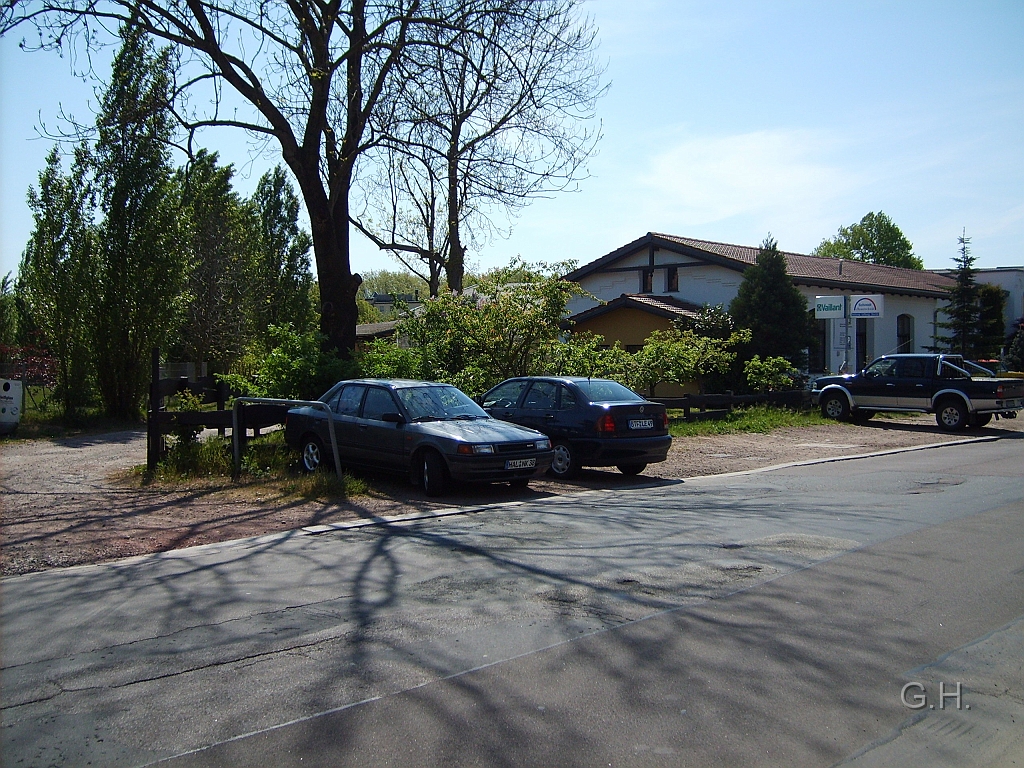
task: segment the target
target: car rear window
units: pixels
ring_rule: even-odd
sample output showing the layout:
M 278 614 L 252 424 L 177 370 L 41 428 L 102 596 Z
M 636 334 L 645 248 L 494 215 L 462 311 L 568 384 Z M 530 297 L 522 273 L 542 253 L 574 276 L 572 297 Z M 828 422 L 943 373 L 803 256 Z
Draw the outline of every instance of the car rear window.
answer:
M 597 379 L 576 382 L 579 387 L 591 402 L 644 401 L 644 399 L 628 388 L 614 381 Z

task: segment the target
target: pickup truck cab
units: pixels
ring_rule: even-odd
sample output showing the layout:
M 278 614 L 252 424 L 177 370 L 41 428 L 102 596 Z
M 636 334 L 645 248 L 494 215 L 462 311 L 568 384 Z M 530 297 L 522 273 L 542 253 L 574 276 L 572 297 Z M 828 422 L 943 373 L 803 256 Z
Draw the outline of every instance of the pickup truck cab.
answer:
M 949 432 L 972 426 L 979 427 L 988 423 L 994 415 L 1013 419 L 1024 406 L 1024 380 L 995 378 L 991 371 L 966 361 L 960 355 L 938 354 L 899 354 L 879 357 L 856 375 L 827 376 L 819 378 L 812 383 L 812 399 L 821 409 L 823 416 L 836 419 L 866 420 L 880 411 L 900 411 L 934 413 L 939 427 Z

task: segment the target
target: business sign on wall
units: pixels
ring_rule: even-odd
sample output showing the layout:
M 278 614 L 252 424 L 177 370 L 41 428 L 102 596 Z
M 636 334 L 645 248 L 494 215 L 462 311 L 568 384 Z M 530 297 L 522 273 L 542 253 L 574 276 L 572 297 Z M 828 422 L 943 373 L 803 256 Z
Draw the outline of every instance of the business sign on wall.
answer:
M 884 309 L 884 301 L 882 295 L 877 294 L 873 295 L 854 295 L 849 298 L 851 304 L 850 317 L 855 318 L 882 318 Z
M 844 296 L 835 297 L 831 296 L 815 296 L 815 319 L 832 319 L 843 318 L 845 314 Z

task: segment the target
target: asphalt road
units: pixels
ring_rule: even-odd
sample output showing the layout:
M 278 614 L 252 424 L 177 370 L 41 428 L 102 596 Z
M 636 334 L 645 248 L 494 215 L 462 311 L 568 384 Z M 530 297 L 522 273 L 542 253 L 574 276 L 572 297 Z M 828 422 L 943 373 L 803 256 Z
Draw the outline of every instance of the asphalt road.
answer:
M 898 757 L 939 745 L 947 761 L 968 753 L 984 763 L 1024 759 L 1016 736 L 1024 709 L 1024 624 L 1024 439 L 1007 439 L 747 474 L 693 479 L 640 490 L 599 491 L 406 523 L 213 545 L 109 564 L 37 573 L 3 580 L 2 756 L 4 765 L 366 765 L 770 765 L 897 764 Z M 935 696 L 937 682 L 961 682 L 969 710 L 911 711 L 899 699 L 904 684 L 918 680 Z

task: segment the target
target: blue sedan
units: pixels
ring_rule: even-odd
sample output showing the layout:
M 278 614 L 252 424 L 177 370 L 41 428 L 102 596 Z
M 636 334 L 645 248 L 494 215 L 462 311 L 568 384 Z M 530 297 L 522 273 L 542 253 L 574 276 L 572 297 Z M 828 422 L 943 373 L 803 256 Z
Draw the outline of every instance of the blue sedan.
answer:
M 339 382 L 319 399 L 329 406 L 342 465 L 405 473 L 416 484 L 421 484 L 428 495 L 442 495 L 451 482 L 508 482 L 517 487 L 525 487 L 531 478 L 545 473 L 551 465 L 553 454 L 550 440 L 540 432 L 494 419 L 466 395 L 452 385 L 409 380 L 362 379 Z M 302 469 L 310 472 L 331 461 L 332 452 L 327 413 L 314 408 L 300 407 L 288 411 L 285 430 L 286 443 L 300 452 Z
M 552 439 L 554 452 L 551 473 L 557 477 L 571 477 L 583 466 L 615 466 L 624 474 L 637 475 L 652 463 L 665 461 L 672 441 L 668 431 L 668 420 L 665 406 L 645 399 L 624 386 L 612 380 L 575 377 L 520 377 L 504 381 L 479 398 L 483 408 L 494 417 L 539 430 Z

